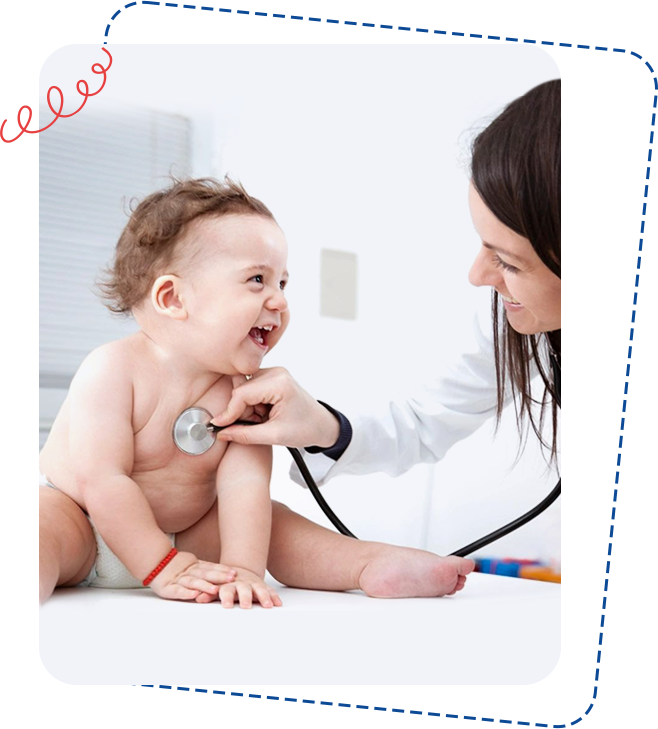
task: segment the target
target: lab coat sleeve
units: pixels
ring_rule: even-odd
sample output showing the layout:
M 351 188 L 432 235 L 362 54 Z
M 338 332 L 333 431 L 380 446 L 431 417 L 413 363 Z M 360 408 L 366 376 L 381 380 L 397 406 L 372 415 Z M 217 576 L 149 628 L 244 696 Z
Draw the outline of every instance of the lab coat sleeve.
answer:
M 306 463 L 319 486 L 337 475 L 352 475 L 382 472 L 392 476 L 400 475 L 419 463 L 432 463 L 441 459 L 452 445 L 475 431 L 488 419 L 495 415 L 497 396 L 493 339 L 484 335 L 476 318 L 475 327 L 477 351 L 463 355 L 457 364 L 405 400 L 390 402 L 381 413 L 369 415 L 347 415 L 352 425 L 353 435 L 349 446 L 339 459 L 335 461 L 321 454 L 311 454 L 302 450 Z M 297 467 L 294 463 L 289 474 L 295 482 L 305 485 Z

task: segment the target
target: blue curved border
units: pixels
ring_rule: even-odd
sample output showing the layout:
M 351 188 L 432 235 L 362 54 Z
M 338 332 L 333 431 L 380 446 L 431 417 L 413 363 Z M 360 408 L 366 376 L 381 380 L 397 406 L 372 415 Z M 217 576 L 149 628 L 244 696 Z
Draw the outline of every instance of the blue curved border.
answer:
M 658 391 L 653 385 L 655 373 L 655 305 L 648 279 L 658 263 L 655 220 L 656 192 L 648 163 L 617 469 L 595 687 L 523 686 L 160 686 L 162 703 L 320 703 L 322 719 L 485 719 L 487 729 L 566 726 L 645 725 L 656 712 L 651 702 L 655 601 L 644 598 L 645 562 L 651 554 L 658 485 L 654 460 L 656 429 L 651 417 L 658 411 Z M 418 2 L 399 5 L 337 3 L 245 5 L 204 2 L 182 5 L 169 1 L 146 0 L 128 4 L 113 15 L 105 33 L 105 43 L 537 43 L 567 47 L 596 49 L 596 63 L 640 63 L 653 77 L 657 64 L 658 49 L 647 3 L 628 3 L 613 9 L 599 3 L 507 4 L 490 4 L 479 9 L 476 2 L 466 8 L 426 7 Z

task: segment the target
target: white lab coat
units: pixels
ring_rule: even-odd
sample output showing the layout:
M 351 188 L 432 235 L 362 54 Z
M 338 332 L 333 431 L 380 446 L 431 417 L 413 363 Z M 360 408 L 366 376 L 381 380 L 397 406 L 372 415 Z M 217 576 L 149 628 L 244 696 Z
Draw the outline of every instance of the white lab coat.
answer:
M 389 402 L 382 412 L 368 415 L 345 412 L 353 428 L 351 443 L 337 462 L 321 454 L 310 454 L 301 449 L 310 471 L 319 486 L 337 475 L 352 475 L 382 472 L 392 476 L 400 475 L 419 463 L 432 463 L 441 459 L 452 445 L 468 436 L 496 413 L 497 391 L 493 342 L 490 320 L 484 334 L 476 316 L 474 327 L 477 350 L 463 356 L 455 365 L 405 400 Z M 299 484 L 305 485 L 294 462 L 290 472 L 291 478 Z M 506 390 L 507 402 L 511 397 L 509 386 Z M 531 373 L 534 378 L 538 372 L 535 365 Z

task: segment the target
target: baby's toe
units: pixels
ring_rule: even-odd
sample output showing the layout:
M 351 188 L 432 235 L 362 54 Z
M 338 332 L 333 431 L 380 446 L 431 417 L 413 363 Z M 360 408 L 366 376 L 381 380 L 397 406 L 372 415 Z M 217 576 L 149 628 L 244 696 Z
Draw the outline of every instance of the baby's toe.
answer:
M 471 559 L 454 556 L 451 555 L 445 559 L 446 564 L 449 564 L 451 568 L 455 570 L 459 576 L 465 576 L 471 573 L 475 567 L 475 562 Z

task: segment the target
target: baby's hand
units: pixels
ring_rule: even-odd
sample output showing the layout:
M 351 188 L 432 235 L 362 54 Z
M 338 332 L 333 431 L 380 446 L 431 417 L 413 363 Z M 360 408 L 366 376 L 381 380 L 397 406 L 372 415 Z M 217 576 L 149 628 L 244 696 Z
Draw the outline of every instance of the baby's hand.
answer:
M 161 573 L 150 583 L 150 587 L 162 598 L 178 600 L 190 600 L 195 599 L 199 602 L 207 602 L 216 599 L 221 585 L 228 583 L 235 579 L 238 570 L 219 564 L 199 560 L 192 553 L 178 552 Z
M 258 575 L 245 569 L 238 568 L 235 581 L 221 585 L 219 589 L 219 600 L 224 608 L 232 608 L 237 597 L 240 608 L 250 609 L 254 600 L 258 602 L 263 608 L 271 608 L 275 606 L 282 606 L 282 602 L 276 591 L 272 588 L 267 586 Z

